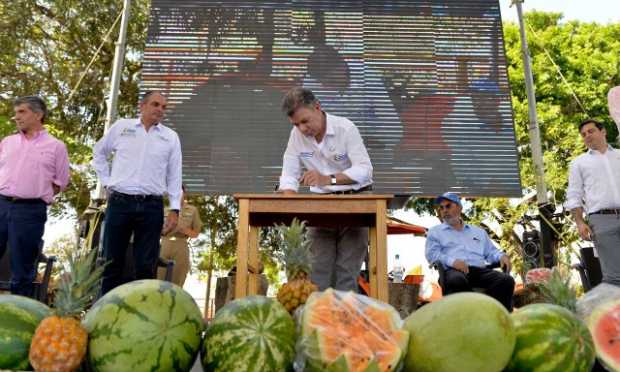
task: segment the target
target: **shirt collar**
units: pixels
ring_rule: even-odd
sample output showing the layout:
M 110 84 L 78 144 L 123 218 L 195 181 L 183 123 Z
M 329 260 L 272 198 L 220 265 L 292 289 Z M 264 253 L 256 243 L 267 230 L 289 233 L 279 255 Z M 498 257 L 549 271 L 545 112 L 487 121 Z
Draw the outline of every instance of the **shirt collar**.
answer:
M 36 132 L 32 138 L 28 139 L 23 132 L 19 131 L 18 132 L 21 137 L 26 140 L 36 140 L 42 138 L 44 138 L 48 133 L 46 128 L 44 128 Z
M 599 151 L 591 149 L 588 149 L 588 153 L 591 155 L 600 154 L 602 155 Z M 612 146 L 608 144 L 607 151 L 614 152 L 615 150 Z
M 159 131 L 161 130 L 162 124 L 160 123 L 156 123 L 156 124 L 151 127 L 151 128 L 156 130 Z M 138 118 L 135 124 L 134 125 L 135 127 L 139 127 L 143 126 L 142 121 L 141 123 L 141 118 Z
M 441 226 L 442 226 L 443 230 L 447 230 L 450 229 L 455 231 L 459 231 L 455 229 L 450 225 L 445 222 L 443 222 Z M 463 230 L 471 228 L 470 227 L 470 225 L 466 223 L 464 223 L 464 227 Z
M 334 120 L 333 116 L 327 113 L 325 113 L 326 121 L 326 131 L 325 135 L 328 136 L 328 135 L 331 136 L 335 135 L 335 132 L 334 127 L 332 121 Z

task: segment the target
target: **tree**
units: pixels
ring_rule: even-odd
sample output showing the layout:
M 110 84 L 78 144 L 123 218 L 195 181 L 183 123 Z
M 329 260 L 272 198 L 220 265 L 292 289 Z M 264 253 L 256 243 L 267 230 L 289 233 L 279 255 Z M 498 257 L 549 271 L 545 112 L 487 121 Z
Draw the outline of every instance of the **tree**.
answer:
M 85 165 L 90 161 L 94 142 L 102 135 L 106 109 L 105 98 L 114 52 L 114 42 L 118 34 L 118 23 L 88 71 L 87 66 L 122 9 L 122 2 L 114 0 L 17 0 L 0 3 L 0 93 L 0 135 L 5 135 L 14 131 L 14 125 L 5 119 L 12 115 L 12 99 L 25 95 L 39 95 L 46 99 L 49 106 L 50 116 L 46 123 L 51 133 L 57 136 L 67 144 L 72 166 L 71 183 L 68 190 L 61 195 L 60 203 L 55 203 L 52 213 L 59 214 L 75 209 L 79 215 L 89 202 L 89 190 L 93 188 L 95 180 Z M 138 79 L 142 64 L 140 56 L 144 48 L 149 1 L 144 0 L 132 1 L 132 19 L 129 25 L 127 45 L 127 56 L 121 81 L 119 115 L 134 115 L 137 107 Z M 79 85 L 77 84 L 83 71 L 87 72 Z M 71 92 L 77 87 L 72 97 Z

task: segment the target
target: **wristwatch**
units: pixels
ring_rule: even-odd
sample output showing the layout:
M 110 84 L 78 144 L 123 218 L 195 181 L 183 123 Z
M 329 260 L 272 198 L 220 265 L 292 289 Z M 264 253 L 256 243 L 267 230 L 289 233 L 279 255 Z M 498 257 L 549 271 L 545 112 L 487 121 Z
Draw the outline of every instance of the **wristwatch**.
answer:
M 175 212 L 177 215 L 178 217 L 179 213 L 179 210 L 177 209 L 170 209 L 171 212 Z
M 335 175 L 330 175 L 331 183 L 331 185 L 335 185 L 337 184 L 337 180 Z

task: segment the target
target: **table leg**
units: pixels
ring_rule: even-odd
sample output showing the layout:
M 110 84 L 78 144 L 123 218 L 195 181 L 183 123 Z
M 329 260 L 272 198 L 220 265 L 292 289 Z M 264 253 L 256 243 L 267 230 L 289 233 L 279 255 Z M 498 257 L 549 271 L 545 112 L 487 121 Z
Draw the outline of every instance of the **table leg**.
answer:
M 249 235 L 249 257 L 248 261 L 250 274 L 249 275 L 249 281 L 248 294 L 251 295 L 257 294 L 259 289 L 260 277 L 259 269 L 260 263 L 258 248 L 259 238 L 259 228 L 255 226 L 250 226 Z
M 377 298 L 377 254 L 376 256 L 377 248 L 377 232 L 376 227 L 372 226 L 369 229 L 369 244 L 370 242 L 369 251 L 369 269 L 368 267 L 369 275 L 370 297 Z
M 249 199 L 239 199 L 239 214 L 238 237 L 236 254 L 237 258 L 236 268 L 235 299 L 247 296 L 248 264 L 248 243 L 249 221 Z
M 377 262 L 376 261 L 377 269 L 377 299 L 386 303 L 389 303 L 387 260 L 387 219 L 386 200 L 377 200 L 376 223 L 376 232 L 377 248 L 376 252 Z

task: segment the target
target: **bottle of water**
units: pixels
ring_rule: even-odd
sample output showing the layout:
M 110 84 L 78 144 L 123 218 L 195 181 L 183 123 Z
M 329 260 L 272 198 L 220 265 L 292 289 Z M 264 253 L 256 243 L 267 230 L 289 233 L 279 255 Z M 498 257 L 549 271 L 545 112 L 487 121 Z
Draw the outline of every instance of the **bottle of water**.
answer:
M 394 265 L 392 270 L 393 282 L 394 283 L 402 283 L 405 270 L 404 266 L 401 264 L 398 253 L 395 256 L 395 260 Z

